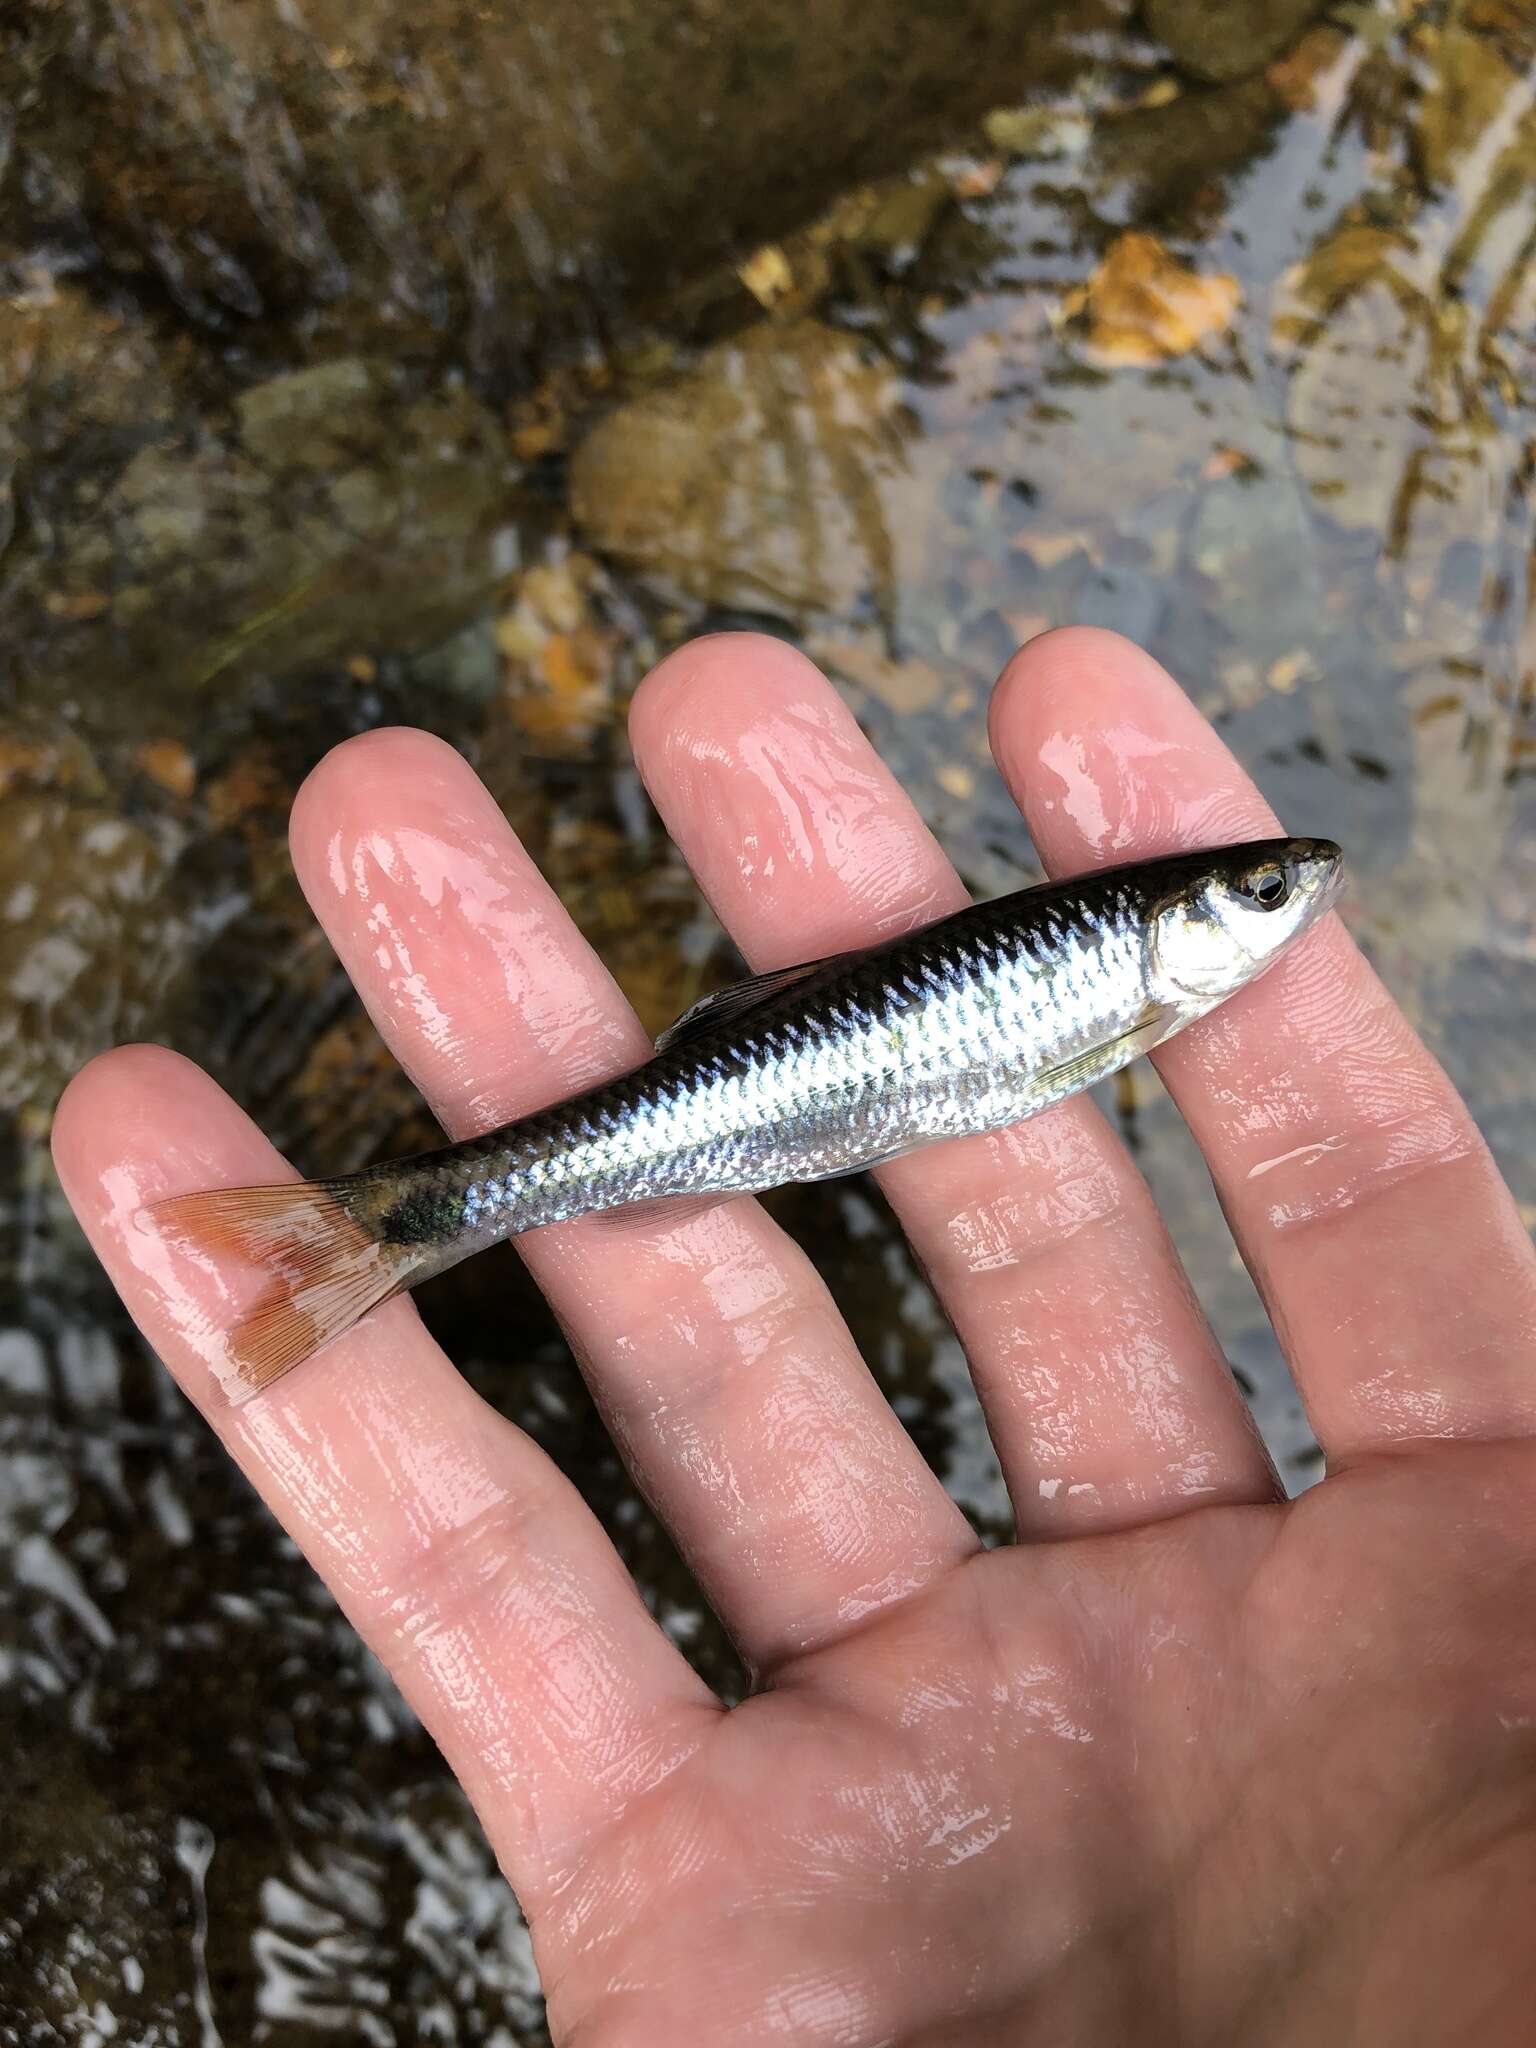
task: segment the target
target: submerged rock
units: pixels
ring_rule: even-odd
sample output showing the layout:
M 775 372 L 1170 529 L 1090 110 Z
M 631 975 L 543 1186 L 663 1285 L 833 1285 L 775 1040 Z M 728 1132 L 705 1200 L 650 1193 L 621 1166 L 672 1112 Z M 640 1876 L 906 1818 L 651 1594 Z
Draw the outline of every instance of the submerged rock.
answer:
M 54 677 L 88 673 L 97 691 L 133 676 L 157 689 L 188 690 L 237 673 L 284 673 L 372 646 L 422 646 L 458 626 L 515 559 L 511 523 L 516 507 L 505 435 L 491 411 L 461 386 L 417 393 L 385 366 L 344 358 L 252 386 L 238 398 L 233 414 L 176 433 L 164 422 L 103 485 L 95 482 L 58 505 L 45 544 L 17 565 L 6 599 L 16 642 L 23 647 L 48 625 L 46 661 Z
M 1286 108 L 1269 77 L 1257 75 L 1211 87 L 1181 91 L 1171 99 L 1137 107 L 1103 121 L 1093 138 L 1090 174 L 1125 192 L 1115 198 L 1129 220 L 1155 225 L 1161 233 L 1190 233 L 1220 218 L 1227 203 L 1227 185 L 1273 148 Z
M 1390 526 L 1406 463 L 1419 433 L 1412 412 L 1425 369 L 1428 338 L 1400 293 L 1383 282 L 1373 282 L 1344 300 L 1332 319 L 1305 347 L 1290 380 L 1286 415 L 1298 471 L 1337 526 L 1359 531 L 1382 532 Z
M 613 411 L 576 451 L 571 468 L 571 505 L 592 546 L 643 573 L 659 590 L 717 606 L 798 617 L 807 612 L 848 613 L 867 600 L 878 608 L 892 597 L 896 575 L 890 497 L 902 473 L 908 425 L 896 376 L 852 337 L 808 320 L 789 327 L 763 326 L 706 353 L 693 370 Z
M 165 845 L 149 832 L 56 775 L 49 780 L 27 782 L 5 793 L 0 838 L 0 984 L 7 998 L 0 1008 L 0 1110 L 51 1103 L 74 1070 L 103 1045 L 133 1034 L 147 1004 L 165 996 L 164 974 L 178 951 L 155 908 L 167 861 Z
M 1256 71 L 1282 50 L 1319 11 L 1318 0 L 1146 0 L 1147 26 L 1185 69 L 1211 80 L 1236 79 Z
M 13 10 L 0 31 L 16 144 L 4 199 L 45 231 L 92 243 L 117 270 L 147 278 L 200 321 L 228 324 L 334 312 L 338 333 L 453 338 L 473 360 L 504 360 L 541 329 L 602 326 L 615 308 L 659 301 L 676 285 L 807 218 L 853 179 L 895 169 L 994 103 L 1066 78 L 1129 12 L 1128 0 L 1046 0 L 1022 14 L 1012 0 L 958 0 L 916 12 L 899 0 L 857 0 L 808 9 L 787 0 L 681 0 L 660 9 L 625 0 L 467 7 L 440 0 L 309 0 L 307 5 L 188 9 L 178 1 L 60 0 L 50 8 Z
M 376 406 L 389 381 L 378 366 L 357 358 L 340 358 L 269 380 L 245 390 L 235 402 L 241 442 L 251 456 L 272 468 L 286 463 L 316 471 L 345 466 L 359 419 Z
M 1329 631 L 1321 544 L 1311 524 L 1298 484 L 1282 467 L 1267 472 L 1241 473 L 1211 485 L 1200 497 L 1189 535 L 1187 562 L 1209 582 L 1208 617 L 1225 633 L 1251 669 L 1261 673 L 1296 657 L 1300 673 L 1310 673 L 1313 655 Z

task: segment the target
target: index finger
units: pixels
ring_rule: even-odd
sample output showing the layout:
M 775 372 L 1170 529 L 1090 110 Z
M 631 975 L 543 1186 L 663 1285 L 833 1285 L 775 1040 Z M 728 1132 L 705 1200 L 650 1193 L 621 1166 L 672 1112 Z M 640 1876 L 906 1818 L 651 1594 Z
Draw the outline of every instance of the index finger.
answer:
M 233 1266 L 179 1247 L 135 1222 L 144 1204 L 186 1189 L 283 1179 L 291 1169 L 208 1075 L 159 1046 L 132 1046 L 100 1056 L 69 1085 L 54 1122 L 55 1162 L 74 1210 L 131 1314 L 404 1692 L 464 1783 L 513 1882 L 531 1908 L 628 1801 L 645 1795 L 713 1726 L 718 1705 L 651 1617 L 613 1547 L 574 1489 L 530 1438 L 487 1407 L 455 1371 L 406 1301 L 392 1301 L 331 1345 L 322 1370 L 295 1374 L 264 1399 L 236 1409 L 223 1400 L 208 1361 L 244 1290 Z
M 1266 976 L 1157 1052 L 1156 1062 L 1205 1155 L 1240 1249 L 1265 1298 L 1322 1444 L 1336 1456 L 1415 1437 L 1520 1435 L 1536 1429 L 1536 1381 L 1529 1341 L 1536 1324 L 1536 1255 L 1511 1198 L 1465 1105 L 1334 916 L 1329 916 Z M 993 748 L 1052 873 L 1273 833 L 1274 814 L 1211 726 L 1153 658 L 1108 631 L 1068 628 L 1030 643 L 1007 669 L 993 700 Z

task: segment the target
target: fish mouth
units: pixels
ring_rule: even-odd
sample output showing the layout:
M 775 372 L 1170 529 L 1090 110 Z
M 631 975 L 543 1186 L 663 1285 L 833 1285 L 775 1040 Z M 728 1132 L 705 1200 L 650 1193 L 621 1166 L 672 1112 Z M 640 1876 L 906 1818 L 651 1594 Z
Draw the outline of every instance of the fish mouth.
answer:
M 1342 848 L 1330 839 L 1298 838 L 1290 841 L 1287 850 L 1287 861 L 1308 904 L 1311 919 L 1319 917 L 1339 899 L 1347 883 Z

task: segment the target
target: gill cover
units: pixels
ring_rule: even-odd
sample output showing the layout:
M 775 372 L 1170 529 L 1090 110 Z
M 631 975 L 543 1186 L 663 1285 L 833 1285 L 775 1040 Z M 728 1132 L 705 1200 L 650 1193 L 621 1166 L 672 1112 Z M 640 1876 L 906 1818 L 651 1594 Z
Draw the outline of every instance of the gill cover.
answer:
M 1341 853 L 1332 842 L 1308 839 L 1276 839 L 1250 843 L 1202 856 L 1156 908 L 1149 925 L 1149 961 L 1154 989 L 1166 996 L 1210 1004 L 1235 991 L 1264 970 L 1333 903 L 1342 885 Z

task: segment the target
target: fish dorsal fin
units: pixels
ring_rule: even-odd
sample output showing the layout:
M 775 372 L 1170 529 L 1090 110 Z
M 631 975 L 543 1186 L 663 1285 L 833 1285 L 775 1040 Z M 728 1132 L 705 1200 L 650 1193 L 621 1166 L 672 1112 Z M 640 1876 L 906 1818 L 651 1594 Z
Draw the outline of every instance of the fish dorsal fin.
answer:
M 828 967 L 859 958 L 857 951 L 775 969 L 743 979 L 697 1001 L 657 1037 L 655 1050 L 665 1053 L 691 1044 L 718 1027 L 734 1022 L 767 1004 L 802 981 Z

